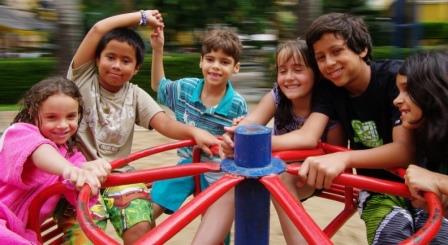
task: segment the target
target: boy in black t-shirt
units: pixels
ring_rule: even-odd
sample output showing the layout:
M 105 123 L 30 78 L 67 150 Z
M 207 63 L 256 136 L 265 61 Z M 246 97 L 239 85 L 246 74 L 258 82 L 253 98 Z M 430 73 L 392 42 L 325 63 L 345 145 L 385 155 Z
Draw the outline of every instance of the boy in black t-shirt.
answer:
M 365 24 L 362 19 L 347 14 L 331 13 L 317 18 L 311 25 L 306 34 L 307 44 L 314 54 L 318 67 L 323 78 L 316 87 L 313 105 L 313 112 L 302 128 L 294 132 L 299 140 L 315 140 L 313 134 L 301 130 L 322 131 L 321 127 L 327 123 L 330 117 L 340 121 L 348 137 L 352 151 L 329 154 L 322 156 L 306 158 L 299 171 L 299 176 L 303 181 L 317 188 L 329 188 L 334 178 L 347 168 L 357 168 L 359 174 L 394 180 L 398 178 L 383 169 L 398 167 L 406 167 L 414 155 L 413 140 L 411 132 L 401 126 L 400 114 L 393 104 L 393 100 L 398 94 L 395 81 L 401 62 L 396 60 L 377 62 L 371 61 L 371 52 L 372 48 L 370 35 Z M 360 195 L 361 218 L 365 221 L 369 244 L 387 243 L 394 244 L 405 239 L 413 233 L 414 229 L 410 220 L 406 218 L 409 206 L 409 202 L 403 198 L 383 194 L 373 193 L 362 191 Z

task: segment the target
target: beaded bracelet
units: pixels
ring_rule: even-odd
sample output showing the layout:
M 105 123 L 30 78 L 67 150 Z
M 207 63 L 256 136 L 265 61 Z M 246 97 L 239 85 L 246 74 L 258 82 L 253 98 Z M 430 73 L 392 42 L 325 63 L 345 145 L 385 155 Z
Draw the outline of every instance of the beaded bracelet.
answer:
M 147 18 L 146 14 L 144 10 L 140 10 L 141 18 L 139 24 L 141 26 L 146 25 L 147 23 Z

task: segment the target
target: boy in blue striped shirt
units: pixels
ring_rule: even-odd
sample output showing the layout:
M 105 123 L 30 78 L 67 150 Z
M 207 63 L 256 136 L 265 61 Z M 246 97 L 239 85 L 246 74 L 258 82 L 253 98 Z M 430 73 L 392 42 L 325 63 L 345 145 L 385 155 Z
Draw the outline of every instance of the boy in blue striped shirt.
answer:
M 245 99 L 234 90 L 229 79 L 231 75 L 238 72 L 240 67 L 239 60 L 242 46 L 237 34 L 227 29 L 213 30 L 207 33 L 203 41 L 199 65 L 202 70 L 203 78 L 183 78 L 176 81 L 172 81 L 165 78 L 163 63 L 163 53 L 164 39 L 163 28 L 159 29 L 151 35 L 151 45 L 153 50 L 152 61 L 151 88 L 158 93 L 158 101 L 167 106 L 175 113 L 176 120 L 206 130 L 214 135 L 223 135 L 225 126 L 231 126 L 233 119 L 245 115 L 247 111 L 247 105 Z M 232 190 L 215 202 L 205 213 L 192 244 L 217 244 L 221 243 L 230 230 L 234 215 L 234 195 Z M 177 210 L 185 200 L 194 190 L 194 181 L 192 176 L 155 182 L 152 189 L 153 211 L 154 217 L 158 217 L 162 212 L 171 213 Z M 192 163 L 192 148 L 183 148 L 178 151 L 180 159 L 179 164 Z M 224 173 L 207 173 L 202 176 L 201 184 L 205 187 L 217 180 Z M 211 156 L 211 152 L 207 152 L 209 156 L 203 154 L 200 161 L 215 162 L 220 162 L 219 156 Z M 217 224 L 216 220 L 222 221 Z

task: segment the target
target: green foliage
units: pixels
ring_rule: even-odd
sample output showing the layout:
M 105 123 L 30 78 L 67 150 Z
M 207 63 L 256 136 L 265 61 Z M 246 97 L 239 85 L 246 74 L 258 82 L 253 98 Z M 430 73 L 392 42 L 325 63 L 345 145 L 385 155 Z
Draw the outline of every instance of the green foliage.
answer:
M 0 92 L 0 104 L 16 104 L 28 89 L 37 82 L 55 73 L 56 61 L 52 58 L 36 58 L 28 59 L 0 59 L 0 69 L 2 72 L 2 82 Z M 202 75 L 199 66 L 199 54 L 166 54 L 164 61 L 166 76 L 171 79 L 177 79 L 183 77 L 201 77 Z M 133 83 L 137 84 L 146 91 L 154 95 L 150 87 L 150 75 L 151 59 L 147 58 L 139 72 L 132 80 Z
M 160 10 L 164 15 L 164 22 L 168 28 L 173 27 L 177 30 L 192 30 L 195 28 L 204 28 L 208 25 L 219 24 L 225 24 L 243 29 L 247 28 L 262 31 L 267 27 L 266 23 L 274 11 L 274 0 L 259 1 L 255 0 L 235 0 L 219 1 L 197 0 L 172 0 L 168 1 L 160 0 L 154 0 L 154 7 Z M 251 26 L 246 24 L 251 22 Z
M 0 104 L 0 111 L 17 111 L 19 110 L 19 106 L 16 104 Z
M 410 48 L 400 48 L 393 46 L 383 46 L 381 47 L 374 47 L 373 49 L 373 53 L 372 55 L 374 60 L 391 59 L 404 59 L 411 54 L 417 51 L 418 51 L 418 49 Z
M 421 23 L 422 35 L 421 39 L 422 38 L 423 40 L 430 39 L 442 39 L 444 43 L 447 43 L 448 37 L 448 23 L 444 22 L 423 22 L 425 23 Z
M 2 72 L 2 77 L 0 93 L 0 104 L 12 104 L 17 103 L 24 93 L 30 87 L 35 83 L 52 74 L 55 72 L 56 63 L 54 59 L 50 58 L 40 58 L 38 59 L 0 59 L 0 69 Z
M 206 28 L 211 25 L 222 24 L 238 28 L 244 34 L 263 33 L 265 29 L 273 28 L 272 23 L 275 16 L 276 6 L 273 0 L 266 0 L 262 1 L 256 0 L 234 0 L 220 1 L 198 0 L 138 0 L 134 1 L 112 0 L 107 1 L 93 0 L 83 1 L 84 25 L 84 30 L 87 31 L 93 24 L 102 19 L 119 13 L 141 9 L 158 9 L 162 14 L 164 19 L 166 36 L 171 37 L 166 40 L 172 40 L 172 38 L 178 31 L 191 31 Z
M 200 54 L 169 54 L 165 53 L 164 58 L 164 64 L 165 74 L 168 79 L 175 80 L 184 77 L 202 77 L 202 73 L 199 67 Z M 133 77 L 132 82 L 138 85 L 153 96 L 156 95 L 155 94 L 150 87 L 150 80 L 151 58 L 146 58 L 138 74 Z
M 348 13 L 357 14 L 365 11 L 366 0 L 354 0 L 350 1 L 342 0 L 324 0 L 322 1 L 323 11 L 326 13 L 333 12 L 337 12 Z

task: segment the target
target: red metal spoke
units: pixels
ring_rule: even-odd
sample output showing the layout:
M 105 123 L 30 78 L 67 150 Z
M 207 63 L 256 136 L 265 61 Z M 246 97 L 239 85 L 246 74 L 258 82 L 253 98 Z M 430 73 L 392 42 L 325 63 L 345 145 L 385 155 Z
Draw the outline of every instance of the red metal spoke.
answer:
M 269 191 L 275 199 L 285 211 L 289 217 L 296 227 L 304 237 L 310 244 L 332 244 L 329 238 L 306 212 L 300 202 L 291 196 L 277 175 L 270 175 L 270 176 L 261 177 L 260 181 Z
M 60 182 L 58 182 L 46 188 L 39 193 L 32 201 L 29 208 L 27 228 L 31 229 L 35 231 L 40 242 L 43 242 L 42 237 L 41 231 L 41 227 L 40 212 L 43 205 L 51 196 L 57 195 L 61 195 L 67 191 L 67 187 Z
M 183 206 L 160 224 L 153 229 L 138 240 L 135 244 L 163 244 L 199 215 L 201 214 L 220 197 L 229 190 L 237 185 L 241 181 L 245 178 L 244 177 L 225 175 L 197 196 L 191 201 Z
M 110 174 L 105 182 L 102 186 L 104 187 L 120 185 L 135 183 L 147 183 L 152 181 L 157 180 L 187 176 L 196 175 L 211 171 L 219 171 L 220 167 L 219 164 L 213 163 L 196 163 L 194 164 L 189 164 L 173 166 L 157 168 L 145 170 L 141 170 L 133 172 L 123 173 L 116 173 Z
M 408 188 L 405 184 L 392 181 L 363 176 L 342 173 L 337 177 L 335 178 L 334 183 L 355 187 L 361 189 L 380 193 L 384 193 L 410 198 L 411 196 Z M 434 238 L 440 229 L 442 220 L 443 218 L 441 204 L 439 198 L 433 193 L 425 193 L 425 199 L 428 205 L 428 212 L 429 216 L 424 226 L 413 235 L 401 243 L 403 244 L 426 244 Z M 291 174 L 297 175 L 300 166 L 296 165 L 289 165 L 287 168 L 287 172 Z M 394 169 L 393 172 L 400 176 L 404 176 L 406 170 L 402 169 Z
M 121 167 L 129 163 L 138 159 L 152 155 L 158 153 L 179 148 L 191 146 L 195 145 L 195 141 L 193 140 L 182 140 L 184 141 L 180 141 L 161 145 L 153 147 L 133 153 L 123 158 L 115 160 L 111 162 L 112 168 L 116 168 Z
M 325 154 L 325 152 L 320 148 L 315 148 L 311 149 L 304 149 L 299 151 L 295 150 L 291 150 L 274 152 L 272 154 L 273 157 L 277 157 L 281 159 L 286 162 L 291 161 L 300 161 L 305 159 L 308 157 L 313 156 L 317 156 Z
M 380 193 L 384 193 L 406 197 L 410 197 L 410 193 L 406 185 L 404 184 L 392 181 L 379 179 L 371 177 L 349 174 L 343 173 L 334 179 L 334 183 L 353 187 L 361 189 Z M 287 165 L 287 172 L 293 175 L 298 175 L 298 170 L 300 166 L 293 164 Z

